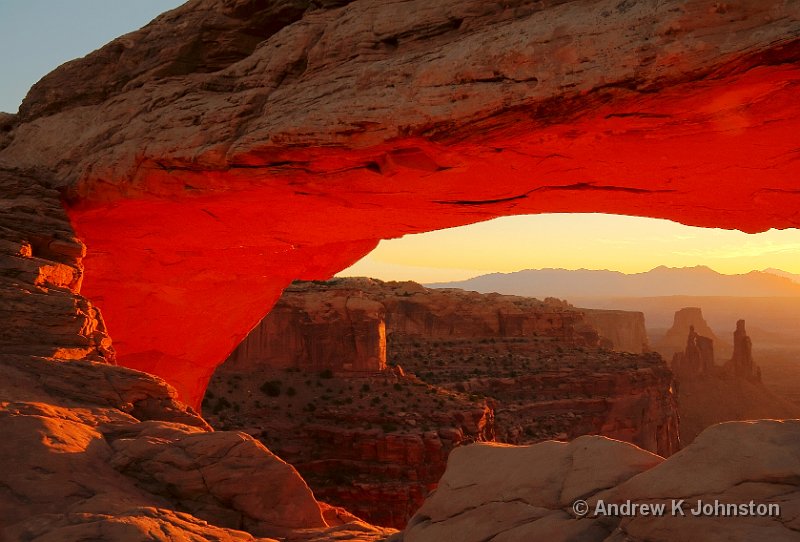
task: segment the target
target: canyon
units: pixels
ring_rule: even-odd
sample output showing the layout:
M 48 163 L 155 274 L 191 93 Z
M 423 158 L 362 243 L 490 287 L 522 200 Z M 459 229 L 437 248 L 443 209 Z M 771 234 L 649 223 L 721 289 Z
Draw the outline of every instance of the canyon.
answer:
M 642 313 L 593 310 L 591 316 L 561 300 L 485 294 L 453 289 L 429 289 L 412 282 L 387 282 L 365 278 L 339 278 L 326 282 L 300 282 L 289 286 L 271 311 L 214 374 L 202 406 L 213 427 L 247 432 L 297 468 L 318 496 L 373 523 L 402 529 L 444 472 L 450 451 L 471 442 L 535 443 L 550 439 L 568 440 L 586 434 L 599 434 L 627 441 L 666 457 L 680 449 L 678 416 L 671 373 L 659 355 L 623 352 L 630 342 L 639 353 L 647 341 Z M 613 350 L 600 345 L 615 345 L 589 323 L 596 321 L 626 343 Z
M 0 341 L 2 456 L 0 507 L 2 538 L 29 541 L 105 539 L 134 540 L 352 540 L 426 536 L 473 536 L 502 516 L 520 527 L 518 507 L 542 509 L 536 528 L 594 529 L 592 539 L 670 540 L 719 531 L 732 540 L 796 538 L 797 425 L 791 421 L 724 424 L 707 429 L 685 450 L 662 461 L 644 450 L 598 437 L 532 445 L 533 454 L 568 451 L 527 471 L 542 486 L 588 477 L 590 481 L 554 498 L 497 498 L 479 482 L 456 500 L 448 495 L 458 471 L 513 482 L 521 473 L 489 458 L 452 469 L 403 535 L 393 535 L 318 501 L 296 470 L 244 432 L 212 431 L 197 412 L 212 374 L 295 279 L 325 280 L 369 252 L 380 239 L 486 220 L 500 215 L 547 212 L 604 212 L 666 218 L 693 225 L 757 231 L 798 226 L 797 156 L 800 7 L 794 2 L 680 0 L 539 2 L 325 0 L 318 2 L 192 0 L 142 28 L 55 70 L 32 88 L 17 114 L 0 114 Z M 567 497 L 600 495 L 648 499 L 701 495 L 740 500 L 744 486 L 760 499 L 781 499 L 782 519 L 680 522 L 670 518 L 588 522 L 568 513 Z M 455 447 L 464 459 L 485 445 Z M 585 444 L 587 462 L 567 461 Z

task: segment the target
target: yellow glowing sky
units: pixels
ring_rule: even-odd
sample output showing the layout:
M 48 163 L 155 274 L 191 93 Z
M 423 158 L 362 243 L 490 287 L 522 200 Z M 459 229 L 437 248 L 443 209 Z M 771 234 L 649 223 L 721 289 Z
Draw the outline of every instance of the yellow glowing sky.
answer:
M 734 274 L 772 267 L 800 274 L 800 229 L 772 230 L 758 234 L 747 234 L 737 231 L 691 227 L 660 219 L 598 214 L 549 214 L 506 217 L 468 226 L 408 236 L 398 239 L 383 241 L 374 251 L 337 276 L 367 276 L 388 280 L 413 280 L 420 282 L 460 280 L 491 272 L 509 272 L 524 269 L 553 268 L 578 269 L 606 269 L 632 273 L 646 271 L 658 266 L 682 267 L 705 265 L 721 273 Z

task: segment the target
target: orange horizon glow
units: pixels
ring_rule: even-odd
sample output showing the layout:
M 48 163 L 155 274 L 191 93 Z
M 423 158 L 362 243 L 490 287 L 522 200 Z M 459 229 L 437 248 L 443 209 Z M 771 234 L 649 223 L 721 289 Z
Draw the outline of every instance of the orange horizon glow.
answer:
M 471 225 L 406 236 L 381 242 L 373 252 L 336 276 L 366 276 L 387 280 L 411 280 L 422 282 L 462 280 L 489 273 L 547 268 L 578 269 L 605 269 L 629 274 L 646 272 L 658 266 L 679 267 L 707 266 L 722 274 L 741 274 L 756 270 L 774 268 L 800 275 L 800 229 L 770 230 L 755 235 L 738 231 L 687 226 L 667 220 L 595 213 L 580 214 L 544 214 L 503 217 Z

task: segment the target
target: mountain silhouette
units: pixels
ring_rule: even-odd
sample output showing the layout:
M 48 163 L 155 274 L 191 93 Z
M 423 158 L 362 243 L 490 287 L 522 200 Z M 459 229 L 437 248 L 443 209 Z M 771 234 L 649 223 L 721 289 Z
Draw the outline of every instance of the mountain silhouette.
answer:
M 550 296 L 563 298 L 588 297 L 610 297 L 702 296 L 753 297 L 800 297 L 800 276 L 773 269 L 731 275 L 721 274 L 705 266 L 674 268 L 660 266 L 646 272 L 629 274 L 616 271 L 602 270 L 531 269 L 508 273 L 492 273 L 461 281 L 427 284 L 434 288 L 459 288 L 486 293 L 494 292 L 543 298 Z

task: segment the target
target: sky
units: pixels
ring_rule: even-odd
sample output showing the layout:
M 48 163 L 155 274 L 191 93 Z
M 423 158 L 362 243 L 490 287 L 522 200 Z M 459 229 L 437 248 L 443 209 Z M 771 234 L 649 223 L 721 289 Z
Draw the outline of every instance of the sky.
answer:
M 0 111 L 16 113 L 24 96 L 33 84 L 62 63 L 85 55 L 117 37 L 142 27 L 161 13 L 181 5 L 186 0 L 0 0 L 0 89 Z
M 704 265 L 724 274 L 737 274 L 771 267 L 800 274 L 800 229 L 772 230 L 758 234 L 747 234 L 737 231 L 691 227 L 666 220 L 602 214 L 544 214 L 499 218 L 474 225 L 406 236 L 398 239 L 384 241 L 364 259 L 337 275 L 342 276 L 369 276 L 386 280 L 413 280 L 423 283 L 464 279 L 492 272 L 509 272 L 525 269 L 553 268 L 576 269 L 606 269 L 630 273 L 644 272 L 658 266 L 685 267 Z
M 661 264 L 674 267 L 706 265 L 722 273 L 738 273 L 773 267 L 800 274 L 800 231 L 795 229 L 750 235 L 741 232 L 689 227 L 663 220 L 595 214 L 571 215 L 543 215 L 505 217 L 478 224 L 384 241 L 368 257 L 338 275 L 372 276 L 386 280 L 414 280 L 420 282 L 459 280 L 495 271 L 508 272 L 529 268 L 608 269 L 630 273 L 646 271 Z M 184 0 L 0 0 L 0 111 L 16 112 L 26 92 L 35 82 L 62 63 L 85 55 L 121 35 L 140 28 L 161 13 L 182 4 Z

